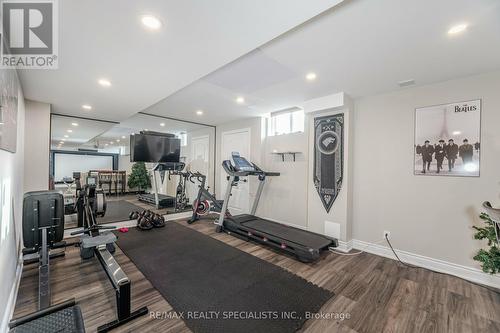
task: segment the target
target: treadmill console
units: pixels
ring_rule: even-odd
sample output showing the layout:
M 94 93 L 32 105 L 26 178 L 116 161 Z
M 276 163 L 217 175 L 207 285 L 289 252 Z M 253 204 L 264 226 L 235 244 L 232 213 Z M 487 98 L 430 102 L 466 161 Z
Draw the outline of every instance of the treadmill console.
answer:
M 236 171 L 249 172 L 256 171 L 255 167 L 237 152 L 232 152 L 232 157 Z

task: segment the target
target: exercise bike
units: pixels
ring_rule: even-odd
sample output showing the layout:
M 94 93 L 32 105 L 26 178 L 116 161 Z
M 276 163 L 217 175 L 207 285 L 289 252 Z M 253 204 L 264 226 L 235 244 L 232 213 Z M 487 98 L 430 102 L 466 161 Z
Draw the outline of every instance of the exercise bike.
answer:
M 209 192 L 209 187 L 205 188 L 206 182 L 206 176 L 198 172 L 193 173 L 191 172 L 188 180 L 194 183 L 193 178 L 196 178 L 199 183 L 200 181 L 199 189 L 197 197 L 193 203 L 192 207 L 193 211 L 191 219 L 187 220 L 188 224 L 191 224 L 198 220 L 199 220 L 200 216 L 208 215 L 210 213 L 215 213 L 220 214 L 222 210 L 223 204 L 223 200 L 218 200 L 215 195 Z M 226 211 L 225 216 L 230 217 L 229 211 Z
M 169 171 L 169 181 L 171 175 L 179 175 L 179 180 L 178 184 L 176 188 L 175 211 L 180 211 L 185 210 L 189 203 L 189 199 L 186 194 L 186 184 L 188 180 L 194 183 L 190 178 L 191 174 L 190 172 L 184 172 L 176 170 L 172 170 L 174 171 Z

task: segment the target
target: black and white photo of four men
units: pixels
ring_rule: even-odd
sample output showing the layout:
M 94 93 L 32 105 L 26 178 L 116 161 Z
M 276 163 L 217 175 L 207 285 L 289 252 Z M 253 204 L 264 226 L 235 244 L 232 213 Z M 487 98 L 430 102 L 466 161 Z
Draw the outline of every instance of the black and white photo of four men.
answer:
M 458 156 L 462 159 L 462 165 L 466 165 L 469 163 L 473 162 L 474 149 L 478 151 L 480 147 L 478 141 L 473 145 L 468 143 L 468 139 L 464 139 L 462 145 L 458 146 L 453 139 L 449 139 L 446 145 L 445 140 L 441 139 L 437 144 L 431 145 L 429 140 L 425 140 L 424 145 L 416 145 L 416 154 L 421 155 L 422 161 L 422 173 L 430 172 L 430 168 L 433 156 L 437 163 L 437 167 L 436 173 L 440 173 L 443 168 L 444 159 L 446 158 L 448 162 L 448 171 L 451 172 L 455 167 L 455 162 Z

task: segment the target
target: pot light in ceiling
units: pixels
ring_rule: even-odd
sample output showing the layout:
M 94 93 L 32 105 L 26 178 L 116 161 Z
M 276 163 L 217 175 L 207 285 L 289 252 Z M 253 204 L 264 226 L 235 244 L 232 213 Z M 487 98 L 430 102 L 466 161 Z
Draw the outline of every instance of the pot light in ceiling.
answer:
M 240 104 L 244 104 L 245 102 L 245 101 L 244 97 L 240 97 L 242 96 L 236 98 L 236 103 Z
M 106 146 L 108 146 L 107 142 L 105 145 Z
M 126 139 L 126 136 L 123 136 L 120 138 L 125 139 Z
M 121 141 L 118 139 L 115 141 L 118 143 Z
M 71 123 L 71 125 L 75 127 L 79 126 L 79 124 L 75 122 Z
M 317 77 L 316 73 L 312 72 L 311 72 L 306 75 L 306 79 L 309 81 L 314 81 Z
M 461 134 L 463 133 L 460 131 L 454 131 L 451 133 L 455 136 L 457 136 Z
M 83 107 L 82 108 L 85 110 L 91 110 L 92 108 L 92 106 L 85 104 L 81 106 Z
M 61 141 L 66 141 L 65 137 L 64 139 L 61 139 Z
M 69 136 L 68 135 L 64 135 L 65 138 L 69 138 Z
M 101 86 L 105 87 L 109 87 L 111 86 L 111 82 L 108 79 L 102 78 L 98 80 L 98 82 Z
M 60 144 L 58 145 L 61 145 L 65 143 L 62 141 L 58 143 Z
M 72 133 L 73 131 L 70 129 L 67 130 L 68 133 Z
M 165 123 L 160 123 L 160 126 L 163 127 L 165 126 Z
M 467 29 L 468 25 L 464 23 L 462 23 L 451 27 L 448 31 L 448 35 L 455 35 L 459 34 L 463 32 Z
M 145 15 L 141 16 L 141 22 L 143 25 L 145 27 L 150 30 L 157 30 L 161 28 L 163 24 L 162 23 L 160 19 L 152 15 Z
M 198 110 L 197 109 L 196 114 L 199 116 L 203 115 L 203 110 Z
M 111 140 L 110 144 L 114 144 L 113 140 L 112 142 Z

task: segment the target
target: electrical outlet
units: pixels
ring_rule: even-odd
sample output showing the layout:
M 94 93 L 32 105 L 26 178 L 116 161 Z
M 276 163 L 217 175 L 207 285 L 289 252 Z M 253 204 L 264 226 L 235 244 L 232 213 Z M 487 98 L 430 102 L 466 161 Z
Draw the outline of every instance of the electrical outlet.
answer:
M 390 231 L 384 231 L 383 234 L 383 238 L 385 239 L 387 238 L 385 237 L 390 238 Z

